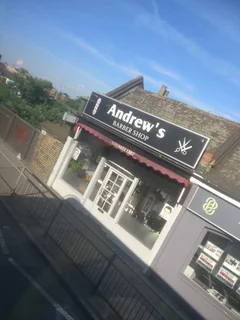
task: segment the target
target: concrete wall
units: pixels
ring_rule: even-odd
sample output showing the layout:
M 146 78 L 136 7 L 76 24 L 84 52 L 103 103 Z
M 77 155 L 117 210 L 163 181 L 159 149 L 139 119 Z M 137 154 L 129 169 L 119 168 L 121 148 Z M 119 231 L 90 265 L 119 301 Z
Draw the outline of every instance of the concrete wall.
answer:
M 16 154 L 20 154 L 22 160 L 28 159 L 31 153 L 34 144 L 39 134 L 39 130 L 38 130 L 12 112 L 6 108 L 0 105 L 0 138 L 4 140 L 7 144 Z
M 212 298 L 192 281 L 182 274 L 192 259 L 204 237 L 207 231 L 206 228 L 210 228 L 214 231 L 214 227 L 190 212 L 185 208 L 183 207 L 181 211 L 158 254 L 157 255 L 152 265 L 152 269 L 174 290 L 194 309 L 205 319 L 218 320 L 236 319 L 235 317 L 216 301 Z
M 51 174 L 63 147 L 63 143 L 56 138 L 48 134 L 42 135 L 42 133 L 39 137 L 32 154 L 31 167 L 32 171 L 44 182 L 47 183 L 48 180 Z

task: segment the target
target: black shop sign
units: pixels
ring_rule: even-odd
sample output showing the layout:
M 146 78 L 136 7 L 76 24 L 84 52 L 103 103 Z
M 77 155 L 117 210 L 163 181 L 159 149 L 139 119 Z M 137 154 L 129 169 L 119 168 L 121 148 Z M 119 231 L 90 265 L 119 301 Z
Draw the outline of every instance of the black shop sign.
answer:
M 116 100 L 103 95 L 99 94 L 93 92 L 90 97 L 87 103 L 83 113 L 84 116 L 106 129 L 112 132 L 129 138 L 144 149 L 160 156 L 162 155 L 193 169 L 196 167 L 209 141 L 207 137 L 203 136 L 179 126 L 128 105 Z

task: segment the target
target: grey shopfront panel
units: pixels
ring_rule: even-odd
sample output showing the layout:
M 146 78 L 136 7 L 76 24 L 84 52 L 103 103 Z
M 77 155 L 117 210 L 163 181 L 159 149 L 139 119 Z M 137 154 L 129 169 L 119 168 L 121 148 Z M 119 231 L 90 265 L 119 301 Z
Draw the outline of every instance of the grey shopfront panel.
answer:
M 205 319 L 218 320 L 231 320 L 236 319 L 231 313 L 226 311 L 217 301 L 215 302 L 194 283 L 184 275 L 184 271 L 187 266 L 194 255 L 199 245 L 203 239 L 206 233 L 205 230 L 211 226 L 207 222 L 193 214 L 185 208 L 183 208 L 176 222 L 168 235 L 164 245 L 162 247 L 152 268 L 156 276 L 158 276 L 166 282 L 170 286 L 195 310 Z M 211 229 L 218 231 L 213 226 Z
M 240 209 L 227 201 L 204 189 L 194 184 L 173 226 L 167 236 L 152 265 L 153 272 L 162 279 L 169 285 L 194 309 L 205 319 L 220 320 L 239 319 L 239 318 L 204 292 L 198 285 L 184 275 L 184 271 L 189 264 L 195 254 L 206 234 L 210 230 L 217 233 L 219 228 L 229 229 L 229 233 L 239 237 L 239 234 L 237 226 L 240 220 Z
M 208 191 L 200 187 L 198 188 L 188 207 L 189 210 L 223 231 L 237 239 L 240 240 L 240 208 L 237 207 L 223 199 Z

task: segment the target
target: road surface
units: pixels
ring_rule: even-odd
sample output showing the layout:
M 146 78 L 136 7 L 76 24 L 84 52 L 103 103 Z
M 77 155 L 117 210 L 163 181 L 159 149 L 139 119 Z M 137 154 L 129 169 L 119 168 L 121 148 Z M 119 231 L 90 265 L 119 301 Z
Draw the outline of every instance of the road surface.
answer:
M 5 209 L 0 201 L 0 319 L 3 320 L 65 320 L 79 320 L 92 319 L 81 306 L 76 306 L 74 299 L 67 292 L 47 262 L 36 249 L 33 244 L 26 236 L 10 214 Z

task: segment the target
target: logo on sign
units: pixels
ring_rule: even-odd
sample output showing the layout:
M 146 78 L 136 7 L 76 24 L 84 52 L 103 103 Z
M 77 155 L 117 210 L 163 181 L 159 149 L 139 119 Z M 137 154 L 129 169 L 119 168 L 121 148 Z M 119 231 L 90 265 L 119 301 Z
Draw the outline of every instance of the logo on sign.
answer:
M 185 136 L 183 142 L 179 141 L 181 140 L 178 141 L 179 145 L 179 147 L 173 152 L 181 152 L 181 154 L 185 156 L 185 154 L 186 156 L 188 152 L 186 151 L 192 148 L 192 146 L 189 146 L 189 144 L 191 141 L 191 139 L 188 141 L 187 142 Z
M 213 198 L 209 197 L 211 198 L 208 198 L 203 206 L 203 209 L 207 215 L 213 215 L 218 207 L 218 205 L 217 201 Z
M 101 98 L 98 98 L 98 99 L 92 112 L 93 116 L 94 115 L 96 114 L 98 109 L 101 102 Z

